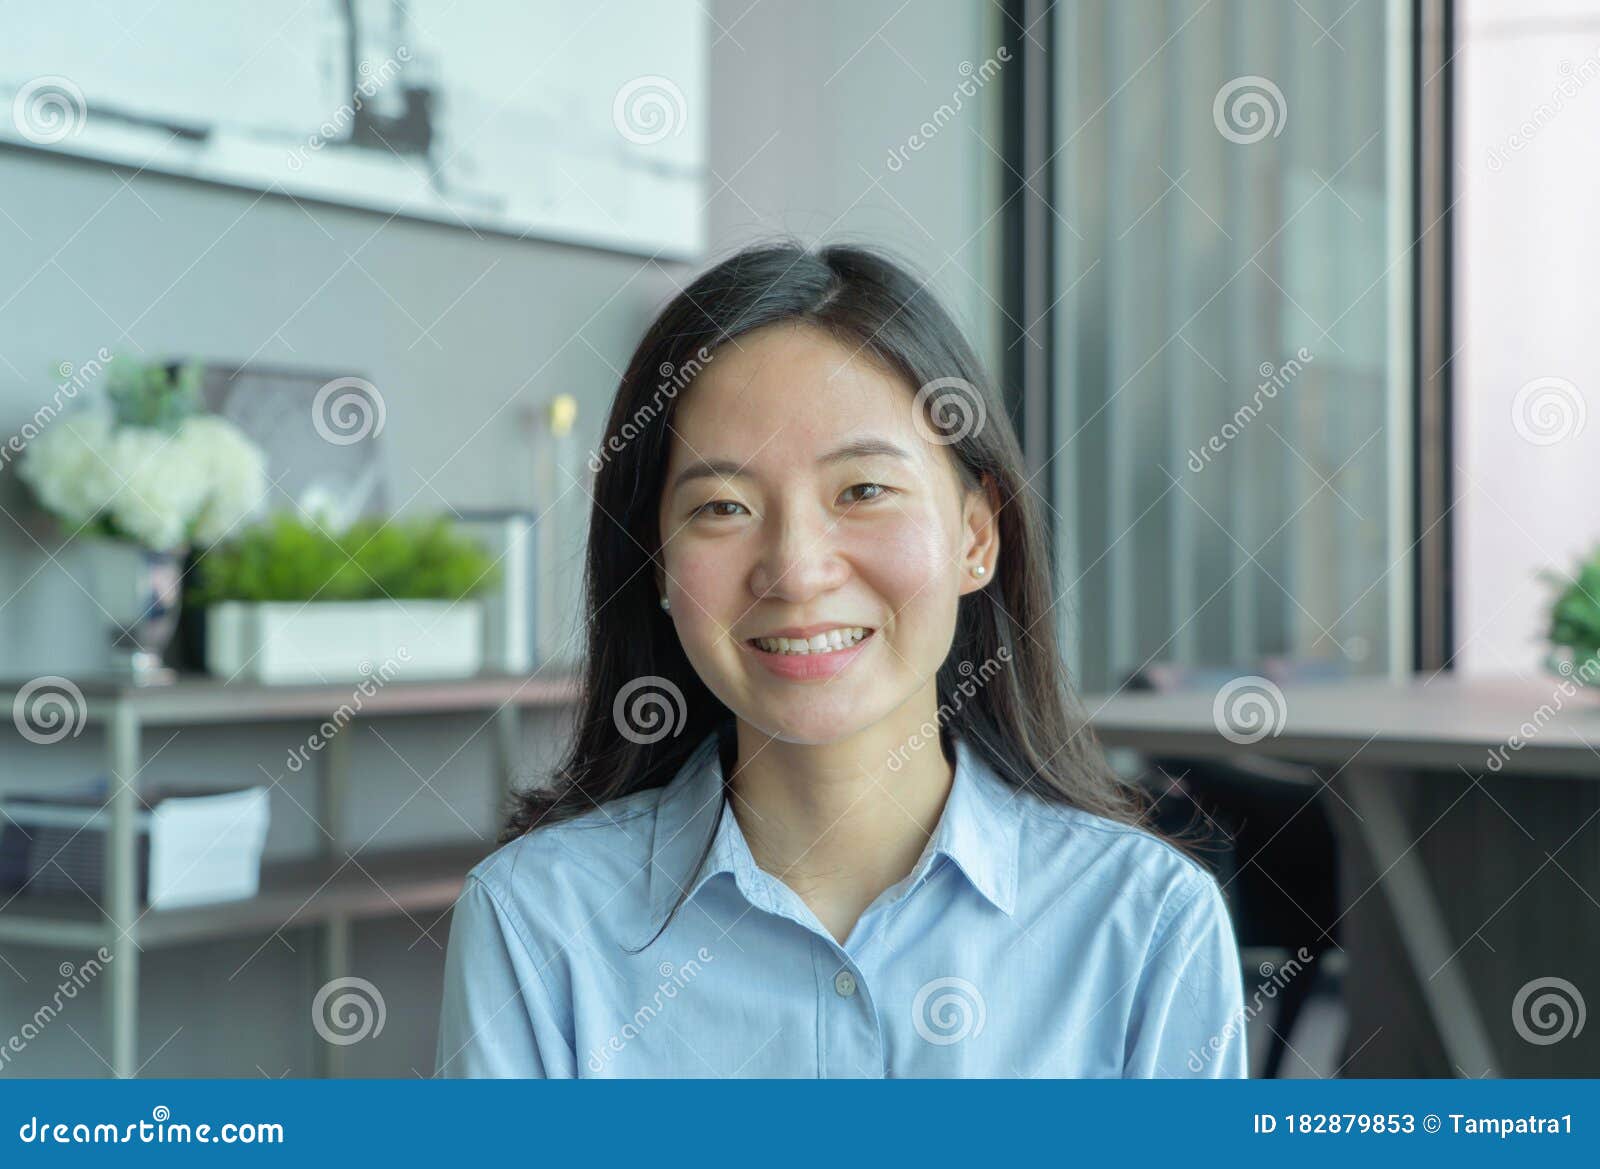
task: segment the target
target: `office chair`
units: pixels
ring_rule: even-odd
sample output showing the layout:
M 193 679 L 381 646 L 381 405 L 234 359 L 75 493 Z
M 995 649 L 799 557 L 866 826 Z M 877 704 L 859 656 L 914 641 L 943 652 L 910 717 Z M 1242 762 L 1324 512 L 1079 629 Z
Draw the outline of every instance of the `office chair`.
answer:
M 1339 916 L 1337 846 L 1332 822 L 1320 798 L 1322 784 L 1314 769 L 1270 759 L 1270 743 L 1262 743 L 1262 757 L 1226 761 L 1148 755 L 1144 785 L 1158 802 L 1151 818 L 1161 830 L 1186 839 L 1213 871 L 1229 904 L 1241 949 L 1268 948 L 1296 957 L 1303 949 L 1311 956 L 1305 972 L 1286 979 L 1276 992 L 1280 1013 L 1269 1039 L 1263 1073 L 1268 1079 L 1280 1075 L 1288 1038 L 1314 988 L 1335 978 L 1321 960 L 1337 946 Z M 1215 690 L 1248 670 L 1205 670 L 1159 665 L 1136 671 L 1124 685 L 1133 691 Z M 1253 671 L 1278 683 L 1329 675 L 1325 665 L 1273 659 Z M 1246 977 L 1246 999 L 1259 972 L 1250 970 Z

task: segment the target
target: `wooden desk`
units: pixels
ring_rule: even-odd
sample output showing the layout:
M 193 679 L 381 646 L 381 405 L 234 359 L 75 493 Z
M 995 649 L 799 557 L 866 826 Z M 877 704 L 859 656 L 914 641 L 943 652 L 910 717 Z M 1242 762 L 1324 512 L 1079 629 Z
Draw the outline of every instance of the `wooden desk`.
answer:
M 1600 697 L 1552 673 L 1547 678 L 1462 680 L 1446 675 L 1399 684 L 1376 680 L 1288 685 L 1274 693 L 1259 686 L 1248 689 L 1265 724 L 1228 714 L 1229 694 L 1213 690 L 1088 696 L 1083 700 L 1100 742 L 1154 756 L 1202 759 L 1272 758 L 1315 766 L 1323 781 L 1307 798 L 1332 790 L 1342 837 L 1363 849 L 1393 915 L 1399 939 L 1440 1043 L 1458 1075 L 1504 1074 L 1505 1064 L 1490 1035 L 1507 1031 L 1499 1016 L 1510 1011 L 1511 1001 L 1490 1003 L 1496 1026 L 1492 1028 L 1457 959 L 1471 937 L 1453 937 L 1417 845 L 1434 823 L 1408 825 L 1403 792 L 1419 776 L 1451 776 L 1468 790 L 1479 787 L 1513 823 L 1517 786 L 1531 791 L 1538 776 L 1569 785 L 1571 837 L 1596 833 L 1600 771 Z M 1495 863 L 1489 840 L 1464 839 L 1450 854 L 1468 870 Z M 1581 878 L 1597 870 L 1595 849 L 1586 850 L 1576 883 L 1596 886 L 1585 902 L 1600 916 L 1600 884 Z M 1524 932 L 1537 939 L 1541 927 L 1595 934 L 1592 917 L 1588 928 L 1572 920 L 1548 923 Z M 1235 704 L 1245 701 L 1243 689 L 1231 693 Z

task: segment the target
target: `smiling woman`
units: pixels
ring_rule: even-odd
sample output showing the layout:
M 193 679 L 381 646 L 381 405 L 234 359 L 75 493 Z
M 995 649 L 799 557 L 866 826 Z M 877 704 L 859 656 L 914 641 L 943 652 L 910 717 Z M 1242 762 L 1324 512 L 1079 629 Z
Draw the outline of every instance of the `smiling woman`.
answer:
M 437 1061 L 443 1075 L 802 1076 L 1243 1076 L 1245 1067 L 1239 958 L 1221 892 L 1205 868 L 1139 822 L 1141 809 L 1102 759 L 1069 688 L 1054 628 L 1048 554 L 1016 438 L 976 356 L 923 282 L 872 249 L 781 244 L 744 250 L 703 275 L 664 309 L 640 343 L 619 386 L 597 463 L 587 565 L 586 663 L 577 732 L 551 786 L 520 794 L 498 850 L 472 870 L 452 923 Z

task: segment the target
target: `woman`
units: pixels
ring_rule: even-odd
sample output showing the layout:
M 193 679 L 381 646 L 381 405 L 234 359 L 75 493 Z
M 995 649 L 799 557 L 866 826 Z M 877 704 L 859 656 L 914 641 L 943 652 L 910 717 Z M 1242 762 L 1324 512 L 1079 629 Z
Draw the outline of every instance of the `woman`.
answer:
M 780 245 L 746 249 L 704 274 L 659 314 L 625 371 L 597 454 L 587 564 L 587 649 L 577 733 L 553 788 L 520 795 L 499 849 L 473 869 L 453 914 L 438 1049 L 439 1074 L 490 1076 L 1244 1076 L 1246 1066 L 1238 953 L 1219 887 L 1205 869 L 1139 823 L 1139 809 L 1096 748 L 1065 682 L 1042 520 L 1007 417 L 958 327 L 920 282 L 871 249 Z

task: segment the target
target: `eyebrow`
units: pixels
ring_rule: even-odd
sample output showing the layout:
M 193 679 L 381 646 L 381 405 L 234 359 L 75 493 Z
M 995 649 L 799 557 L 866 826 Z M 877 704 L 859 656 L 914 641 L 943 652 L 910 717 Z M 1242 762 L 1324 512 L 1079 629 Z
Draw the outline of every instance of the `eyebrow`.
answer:
M 912 462 L 914 458 L 909 451 L 890 441 L 879 438 L 863 438 L 848 442 L 825 453 L 817 459 L 817 465 L 829 465 L 854 459 L 878 456 L 890 457 Z M 703 478 L 749 478 L 753 475 L 740 463 L 733 460 L 714 458 L 698 461 L 679 472 L 669 490 L 675 492 L 688 483 Z

